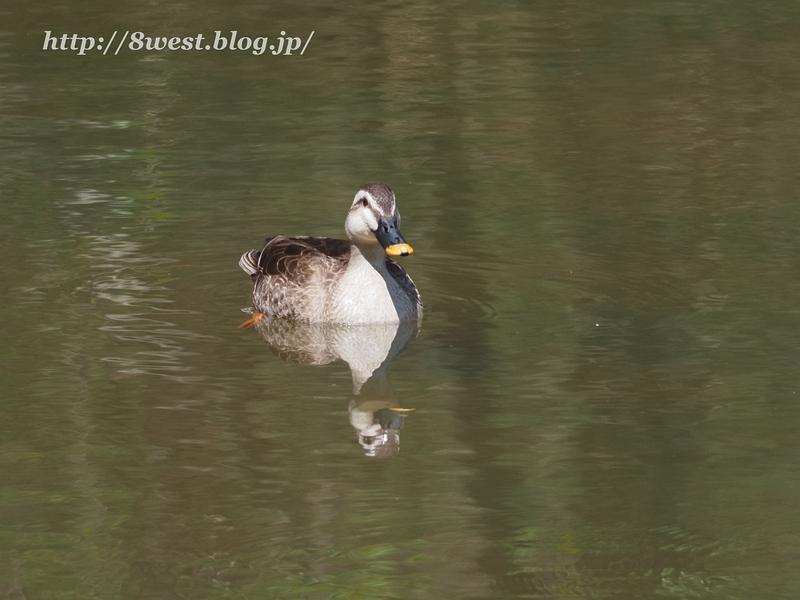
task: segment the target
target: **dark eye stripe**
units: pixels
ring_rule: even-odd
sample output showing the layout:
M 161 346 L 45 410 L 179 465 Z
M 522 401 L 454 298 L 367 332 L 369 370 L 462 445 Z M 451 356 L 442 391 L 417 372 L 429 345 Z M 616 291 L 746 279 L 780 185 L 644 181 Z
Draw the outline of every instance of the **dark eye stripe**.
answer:
M 361 207 L 368 208 L 376 221 L 380 221 L 384 215 L 389 216 L 393 215 L 395 213 L 394 202 L 387 198 L 381 197 L 376 197 L 367 193 L 360 195 L 352 208 Z

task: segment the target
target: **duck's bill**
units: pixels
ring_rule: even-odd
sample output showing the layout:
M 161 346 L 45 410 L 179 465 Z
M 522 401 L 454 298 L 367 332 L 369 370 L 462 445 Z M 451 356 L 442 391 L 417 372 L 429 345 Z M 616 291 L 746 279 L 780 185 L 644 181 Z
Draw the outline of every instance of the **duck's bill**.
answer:
M 394 256 L 405 256 L 413 253 L 413 249 L 405 240 L 399 230 L 397 216 L 390 219 L 381 218 L 378 224 L 378 228 L 375 234 L 377 240 L 389 255 Z
M 385 248 L 386 253 L 392 256 L 405 256 L 409 255 L 413 253 L 413 248 L 409 245 L 405 243 L 401 244 L 395 244 Z

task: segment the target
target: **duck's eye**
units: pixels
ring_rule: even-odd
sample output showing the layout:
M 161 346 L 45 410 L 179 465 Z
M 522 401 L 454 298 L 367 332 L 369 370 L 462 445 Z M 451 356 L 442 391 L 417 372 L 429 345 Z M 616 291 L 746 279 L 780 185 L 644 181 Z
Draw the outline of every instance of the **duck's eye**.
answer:
M 363 206 L 368 206 L 368 201 L 366 197 L 362 197 L 360 201 L 360 204 Z

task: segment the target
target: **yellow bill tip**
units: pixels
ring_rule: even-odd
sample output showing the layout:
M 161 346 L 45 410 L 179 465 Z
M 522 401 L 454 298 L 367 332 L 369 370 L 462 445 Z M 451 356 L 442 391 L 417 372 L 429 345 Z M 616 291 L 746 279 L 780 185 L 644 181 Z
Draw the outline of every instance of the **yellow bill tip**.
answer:
M 392 256 L 404 256 L 409 255 L 413 253 L 413 249 L 410 245 L 403 243 L 399 244 L 394 244 L 386 248 L 386 253 Z

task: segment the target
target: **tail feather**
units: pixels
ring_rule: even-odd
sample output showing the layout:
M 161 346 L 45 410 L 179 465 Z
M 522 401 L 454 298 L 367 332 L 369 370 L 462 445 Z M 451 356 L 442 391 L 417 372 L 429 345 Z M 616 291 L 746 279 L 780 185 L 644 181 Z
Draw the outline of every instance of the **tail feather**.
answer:
M 239 263 L 240 268 L 251 276 L 256 274 L 259 268 L 258 263 L 261 251 L 255 250 L 251 250 L 244 253 L 241 257 Z

